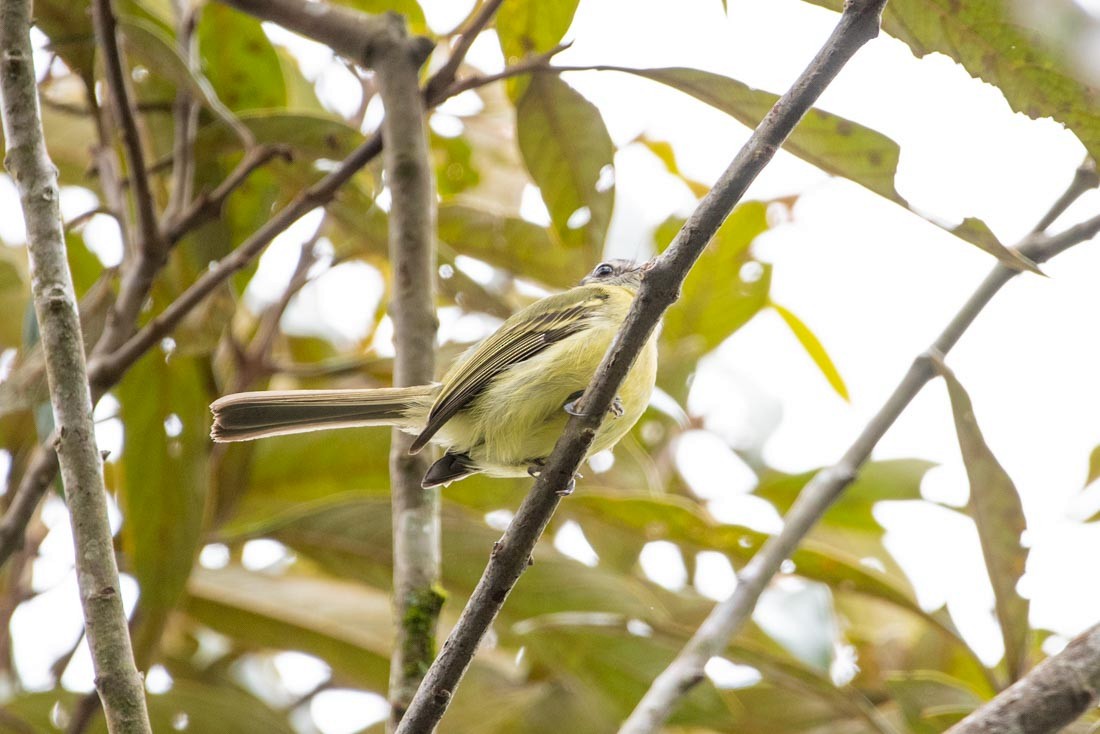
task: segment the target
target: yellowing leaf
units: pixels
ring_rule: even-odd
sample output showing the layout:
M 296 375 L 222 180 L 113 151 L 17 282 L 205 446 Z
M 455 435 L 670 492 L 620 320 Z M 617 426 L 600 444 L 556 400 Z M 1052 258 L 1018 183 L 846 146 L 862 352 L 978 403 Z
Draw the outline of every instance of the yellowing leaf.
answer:
M 821 342 L 805 323 L 789 310 L 773 301 L 769 301 L 769 306 L 774 309 L 792 331 L 795 336 L 817 366 L 830 385 L 843 400 L 849 401 L 849 392 L 843 379 Z
M 986 443 L 977 423 L 969 396 L 952 371 L 941 361 L 935 366 L 947 385 L 960 447 L 970 483 L 970 497 L 967 509 L 976 524 L 989 576 L 994 591 L 996 611 L 1004 640 L 1007 669 L 1012 680 L 1016 680 L 1027 670 L 1029 624 L 1029 602 L 1017 592 L 1016 587 L 1025 570 L 1028 551 L 1020 542 L 1026 523 L 1018 493 L 1012 481 Z

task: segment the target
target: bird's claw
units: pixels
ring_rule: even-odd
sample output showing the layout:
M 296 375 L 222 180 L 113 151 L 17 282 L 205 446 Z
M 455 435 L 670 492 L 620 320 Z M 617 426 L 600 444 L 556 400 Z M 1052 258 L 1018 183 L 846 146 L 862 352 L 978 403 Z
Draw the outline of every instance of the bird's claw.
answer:
M 585 414 L 577 408 L 577 403 L 584 392 L 579 392 L 571 395 L 569 400 L 563 405 L 563 409 L 570 415 L 579 417 Z M 609 407 L 608 412 L 615 418 L 621 418 L 625 413 L 625 408 L 620 396 L 616 396 Z
M 581 475 L 577 474 L 569 480 L 565 487 L 556 491 L 556 495 L 561 498 L 568 497 L 575 491 L 576 481 L 576 477 Z

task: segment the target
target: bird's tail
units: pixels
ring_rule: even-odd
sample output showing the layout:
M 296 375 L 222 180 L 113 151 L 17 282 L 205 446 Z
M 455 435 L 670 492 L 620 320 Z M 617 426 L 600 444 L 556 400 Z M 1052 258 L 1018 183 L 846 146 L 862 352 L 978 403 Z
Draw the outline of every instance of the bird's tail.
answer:
M 264 391 L 235 393 L 220 398 L 210 405 L 214 418 L 211 434 L 216 443 L 250 440 L 264 437 L 332 428 L 391 425 L 411 430 L 421 428 L 439 386 L 434 384 L 402 388 Z

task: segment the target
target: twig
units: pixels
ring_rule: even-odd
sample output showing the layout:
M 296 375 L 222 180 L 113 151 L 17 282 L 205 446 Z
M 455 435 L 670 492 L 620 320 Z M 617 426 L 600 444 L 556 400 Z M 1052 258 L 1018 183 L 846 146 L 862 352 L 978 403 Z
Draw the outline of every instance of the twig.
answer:
M 320 237 L 321 227 L 317 232 L 301 246 L 298 260 L 289 282 L 278 301 L 267 308 L 261 316 L 250 346 L 246 349 L 234 349 L 240 363 L 240 367 L 233 379 L 230 391 L 234 392 L 246 389 L 259 377 L 270 373 L 270 354 L 278 329 L 280 321 L 293 298 L 308 282 L 308 274 L 316 260 L 316 243 Z
M 381 136 L 377 134 L 362 144 L 336 169 L 298 196 L 229 255 L 185 292 L 159 316 L 112 354 L 94 357 L 89 367 L 93 396 L 97 401 L 144 352 L 166 335 L 199 303 L 231 275 L 245 266 L 261 252 L 271 240 L 308 211 L 327 202 L 344 183 L 378 154 L 382 148 Z M 8 510 L 0 522 L 0 564 L 4 563 L 14 550 L 21 546 L 23 530 L 57 471 L 56 457 L 49 441 L 37 447 L 21 480 Z M 432 79 L 439 78 L 444 89 L 454 80 L 437 73 Z M 438 104 L 442 99 L 427 101 L 431 104 Z
M 1086 191 L 1100 187 L 1100 176 L 1097 171 L 1096 162 L 1087 156 L 1076 170 L 1071 184 L 1034 227 L 1032 233 L 1038 233 L 1045 232 L 1061 214 Z
M 243 184 L 252 173 L 275 158 L 280 157 L 287 161 L 291 160 L 291 152 L 286 146 L 261 144 L 248 149 L 238 164 L 220 184 L 212 192 L 200 194 L 183 210 L 176 216 L 170 218 L 163 232 L 164 239 L 169 246 L 174 246 L 188 233 L 199 225 L 220 215 L 225 202 L 231 194 Z
M 101 354 L 113 350 L 133 333 L 139 314 L 151 288 L 154 277 L 167 258 L 167 248 L 160 232 L 155 204 L 146 169 L 132 96 L 129 90 L 124 59 L 119 45 L 116 18 L 109 0 L 93 0 L 92 12 L 97 42 L 102 51 L 112 109 L 120 130 L 129 165 L 130 190 L 133 196 L 139 239 L 133 251 L 128 253 L 119 288 L 119 295 L 109 313 L 104 331 L 94 350 Z
M 187 85 L 180 85 L 176 92 L 176 99 L 173 106 L 174 127 L 173 150 L 173 165 L 169 201 L 165 208 L 164 218 L 169 221 L 175 219 L 184 206 L 191 200 L 195 165 L 194 152 L 200 107 Z M 188 0 L 174 0 L 173 4 L 176 15 L 177 48 L 192 72 L 197 71 L 197 45 L 194 35 L 197 23 L 197 8 Z
M 10 0 L 0 4 L 0 89 L 7 166 L 19 190 L 28 236 L 28 250 L 32 273 L 32 294 L 40 330 L 55 423 L 58 427 L 57 451 L 73 530 L 77 578 L 99 695 L 102 699 L 111 731 L 115 733 L 150 732 L 142 681 L 134 663 L 121 596 L 109 522 L 101 458 L 95 443 L 91 402 L 77 305 L 66 257 L 57 172 L 46 151 L 39 111 L 30 37 L 30 1 Z
M 541 54 L 530 56 L 513 65 L 493 74 L 475 74 L 456 81 L 446 89 L 446 96 L 452 97 L 470 89 L 479 88 L 495 82 L 526 74 L 541 72 L 558 73 L 571 70 L 601 70 L 594 67 L 558 67 L 548 65 L 552 58 L 570 47 L 572 43 L 563 43 Z
M 246 267 L 275 237 L 303 215 L 329 201 L 338 189 L 362 167 L 379 153 L 382 147 L 381 136 L 376 134 L 362 144 L 332 172 L 302 192 L 288 205 L 269 220 L 232 252 L 206 271 L 162 312 L 152 319 L 139 331 L 111 354 L 96 358 L 90 366 L 90 375 L 97 393 L 112 384 L 148 349 L 170 333 L 188 313 L 233 274 Z
M 934 376 L 933 361 L 948 353 L 972 322 L 1002 286 L 1018 274 L 1017 270 L 998 263 L 927 351 L 917 357 L 900 383 L 843 456 L 836 464 L 817 473 L 806 485 L 785 518 L 783 530 L 770 538 L 738 575 L 738 584 L 733 593 L 714 608 L 679 654 L 658 677 L 620 730 L 620 734 L 640 734 L 657 731 L 684 695 L 702 679 L 704 666 L 710 658 L 721 653 L 728 641 L 747 620 L 764 588 L 812 527 L 832 503 L 855 478 L 877 443 L 921 389 Z M 1068 248 L 1100 233 L 1100 215 L 1055 236 L 1032 235 L 1016 248 L 1035 263 L 1041 263 Z
M 442 94 L 450 81 L 454 79 L 469 50 L 479 34 L 486 27 L 504 0 L 486 0 L 470 21 L 469 25 L 461 33 L 454 45 L 451 55 L 439 71 L 427 85 L 424 91 L 425 96 L 429 101 Z
M 810 106 L 858 48 L 878 34 L 880 13 L 885 0 L 849 0 L 833 34 L 804 73 L 770 111 L 664 253 L 652 261 L 624 325 L 581 400 L 580 415 L 572 417 L 532 490 L 528 493 L 492 555 L 484 573 L 442 651 L 430 669 L 399 728 L 398 734 L 430 732 L 443 714 L 480 641 L 527 564 L 530 553 L 559 502 L 558 492 L 572 479 L 629 368 L 666 309 L 677 298 L 683 279 L 729 212 Z
M 387 142 L 383 152 L 384 176 L 392 194 L 388 239 L 393 285 L 390 313 L 394 323 L 394 386 L 401 387 L 427 384 L 434 378 L 434 347 L 437 325 L 434 305 L 435 237 L 435 190 L 427 136 L 424 99 L 417 81 L 418 69 L 425 59 L 422 45 L 411 39 L 399 37 L 376 52 L 376 81 L 386 112 L 382 129 Z M 444 598 L 438 589 L 440 574 L 440 493 L 420 487 L 429 466 L 429 452 L 409 455 L 413 437 L 396 428 L 392 432 L 389 460 L 393 537 L 393 582 L 395 634 L 389 677 L 390 731 L 398 724 L 435 653 L 435 629 Z

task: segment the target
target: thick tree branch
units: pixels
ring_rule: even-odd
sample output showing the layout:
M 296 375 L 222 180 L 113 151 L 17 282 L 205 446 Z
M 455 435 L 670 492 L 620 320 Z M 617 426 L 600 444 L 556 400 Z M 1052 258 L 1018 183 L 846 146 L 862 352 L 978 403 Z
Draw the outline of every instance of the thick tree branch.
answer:
M 949 730 L 947 734 L 1042 734 L 1059 731 L 1097 704 L 1100 694 L 1100 625 L 1096 625 L 1071 641 L 1063 651 L 1039 664 L 1024 677 L 1002 692 L 990 702 L 968 716 Z
M 33 299 L 40 330 L 55 423 L 58 427 L 57 449 L 68 506 L 71 514 L 78 584 L 98 689 L 112 733 L 151 731 L 145 706 L 143 683 L 134 662 L 121 595 L 108 516 L 101 457 L 96 446 L 83 343 L 76 300 L 67 261 L 59 202 L 57 171 L 47 154 L 40 118 L 30 36 L 30 1 L 8 0 L 0 5 L 0 92 L 6 151 L 5 163 L 18 188 L 27 229 Z
M 557 493 L 568 485 L 591 444 L 600 421 L 607 412 L 626 373 L 668 306 L 675 301 L 687 272 L 730 211 L 814 101 L 856 51 L 879 32 L 879 19 L 885 0 L 850 0 L 832 36 L 791 89 L 778 101 L 686 223 L 668 249 L 651 263 L 635 302 L 617 338 L 579 404 L 584 415 L 571 418 L 544 469 L 491 555 L 490 561 L 459 620 L 421 686 L 398 730 L 399 734 L 430 732 L 441 718 L 480 641 L 527 564 L 530 554 L 561 498 Z
M 368 67 L 373 67 L 379 55 L 404 33 L 404 21 L 393 13 L 371 15 L 325 2 L 305 2 L 301 0 L 220 0 L 225 4 L 264 20 L 276 23 L 287 29 L 326 45 L 338 53 Z
M 126 65 L 119 45 L 116 19 L 110 0 L 93 0 L 92 12 L 97 42 L 102 52 L 113 115 L 119 127 L 129 166 L 130 190 L 133 196 L 138 238 L 133 251 L 128 252 L 117 299 L 109 314 L 104 332 L 94 350 L 100 354 L 113 350 L 132 334 L 142 307 L 147 298 L 155 276 L 167 258 L 167 248 L 160 231 L 154 198 L 150 186 L 136 118 L 137 114 L 128 84 Z
M 840 460 L 834 465 L 817 473 L 806 485 L 784 519 L 784 526 L 780 533 L 770 538 L 738 575 L 738 584 L 732 595 L 716 606 L 675 659 L 658 677 L 620 730 L 620 734 L 640 734 L 658 731 L 683 696 L 703 678 L 703 668 L 711 657 L 721 654 L 730 639 L 750 616 L 762 591 L 817 521 L 854 479 L 878 442 L 922 388 L 936 374 L 932 363 L 947 353 L 997 292 L 1020 271 L 998 263 L 931 346 L 915 359 L 904 378 Z M 1090 239 L 1100 232 L 1100 215 L 1050 238 L 1033 234 L 1015 249 L 1038 265 L 1074 245 Z
M 394 323 L 394 386 L 422 385 L 434 380 L 434 347 L 437 328 L 434 298 L 435 249 L 435 190 L 428 144 L 424 102 L 416 77 L 424 57 L 414 40 L 401 38 L 375 52 L 376 79 L 385 110 L 383 133 L 387 142 L 383 154 L 385 180 L 392 196 L 388 237 L 393 286 L 390 313 Z M 435 630 L 443 599 L 438 587 L 440 576 L 440 493 L 420 487 L 430 463 L 430 453 L 408 454 L 413 438 L 399 429 L 393 429 L 389 459 L 393 537 L 393 579 L 395 638 L 390 663 L 389 699 L 391 706 L 389 729 L 395 729 L 435 654 Z

